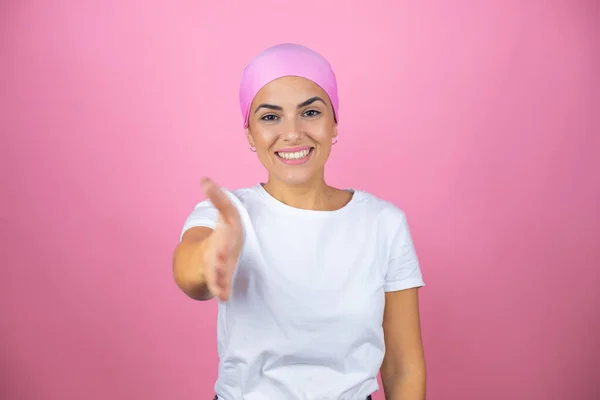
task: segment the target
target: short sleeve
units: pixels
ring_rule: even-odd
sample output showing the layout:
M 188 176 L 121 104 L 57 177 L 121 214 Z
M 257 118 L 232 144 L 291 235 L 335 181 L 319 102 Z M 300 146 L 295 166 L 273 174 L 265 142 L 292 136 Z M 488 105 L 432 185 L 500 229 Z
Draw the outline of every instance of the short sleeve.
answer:
M 204 200 L 196 205 L 187 218 L 185 222 L 180 236 L 180 240 L 182 239 L 185 232 L 189 229 L 193 227 L 207 227 L 213 229 L 215 229 L 218 218 L 218 211 L 209 200 Z
M 402 213 L 401 218 L 398 225 L 391 243 L 390 255 L 388 263 L 388 267 L 385 279 L 385 292 L 397 291 L 412 288 L 425 286 L 418 257 L 416 253 L 408 223 L 405 215 Z

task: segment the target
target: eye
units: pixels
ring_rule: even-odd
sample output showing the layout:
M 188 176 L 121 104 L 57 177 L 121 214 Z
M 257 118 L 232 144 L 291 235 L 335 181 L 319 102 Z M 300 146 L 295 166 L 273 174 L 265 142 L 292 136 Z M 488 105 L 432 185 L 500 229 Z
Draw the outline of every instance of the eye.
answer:
M 263 116 L 262 115 L 261 120 L 268 121 L 273 121 L 277 119 L 278 117 L 276 115 L 272 114 L 267 114 Z
M 320 114 L 320 112 L 316 110 L 308 110 L 303 114 L 309 117 L 313 117 L 316 116 Z

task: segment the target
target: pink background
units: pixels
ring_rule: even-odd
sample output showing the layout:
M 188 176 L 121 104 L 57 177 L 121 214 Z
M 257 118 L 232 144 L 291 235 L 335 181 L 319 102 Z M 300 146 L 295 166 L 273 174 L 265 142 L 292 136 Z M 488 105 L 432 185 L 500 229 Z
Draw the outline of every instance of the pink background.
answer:
M 586 400 L 599 399 L 600 303 L 598 271 L 600 267 L 600 193 L 599 70 L 600 6 L 598 1 L 371 1 L 258 2 L 140 1 L 70 1 L 54 2 L 5 0 L 0 3 L 1 86 L 0 199 L 0 397 L 4 400 L 163 400 L 210 399 L 216 374 L 215 304 L 190 301 L 176 288 L 171 275 L 171 257 L 186 215 L 201 197 L 199 179 L 207 174 L 229 189 L 250 185 L 266 178 L 261 165 L 246 146 L 237 101 L 237 87 L 243 64 L 264 47 L 283 41 L 296 41 L 317 49 L 330 59 L 340 79 L 340 142 L 334 147 L 327 178 L 333 185 L 360 187 L 397 203 L 408 214 L 428 286 L 422 292 L 423 327 L 429 376 L 428 400 Z

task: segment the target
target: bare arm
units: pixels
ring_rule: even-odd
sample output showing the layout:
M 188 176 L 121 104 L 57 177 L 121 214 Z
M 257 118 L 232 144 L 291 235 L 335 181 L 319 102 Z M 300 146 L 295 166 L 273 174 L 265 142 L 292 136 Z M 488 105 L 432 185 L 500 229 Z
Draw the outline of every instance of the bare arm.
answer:
M 202 188 L 207 198 L 218 211 L 218 216 L 214 230 L 207 227 L 194 227 L 186 230 L 180 243 L 175 250 L 173 258 L 173 272 L 176 283 L 186 295 L 197 300 L 208 300 L 214 296 L 223 301 L 229 300 L 232 278 L 240 254 L 243 242 L 243 228 L 239 213 L 228 197 L 212 180 L 205 178 L 202 182 Z
M 383 322 L 386 350 L 381 370 L 382 382 L 386 400 L 425 400 L 426 386 L 426 371 L 420 324 L 418 293 L 417 287 L 404 290 L 386 293 L 386 303 Z
M 205 272 L 205 254 L 208 240 L 213 232 L 213 229 L 206 227 L 194 227 L 185 232 L 179 245 L 176 247 L 173 258 L 173 272 L 175 281 L 179 288 L 189 297 L 196 300 L 210 300 L 213 296 L 208 288 Z

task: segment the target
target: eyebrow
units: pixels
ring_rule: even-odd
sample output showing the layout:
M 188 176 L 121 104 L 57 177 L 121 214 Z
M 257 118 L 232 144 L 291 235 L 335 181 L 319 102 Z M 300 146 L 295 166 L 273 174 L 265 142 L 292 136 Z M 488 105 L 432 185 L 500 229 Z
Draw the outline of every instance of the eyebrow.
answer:
M 297 105 L 297 108 L 300 108 L 305 107 L 315 102 L 319 101 L 326 105 L 326 103 L 322 98 L 318 96 L 315 96 Z M 266 104 L 261 104 L 255 109 L 255 113 L 257 112 L 262 108 L 263 108 L 280 111 L 284 109 L 280 106 L 274 105 L 264 103 Z

